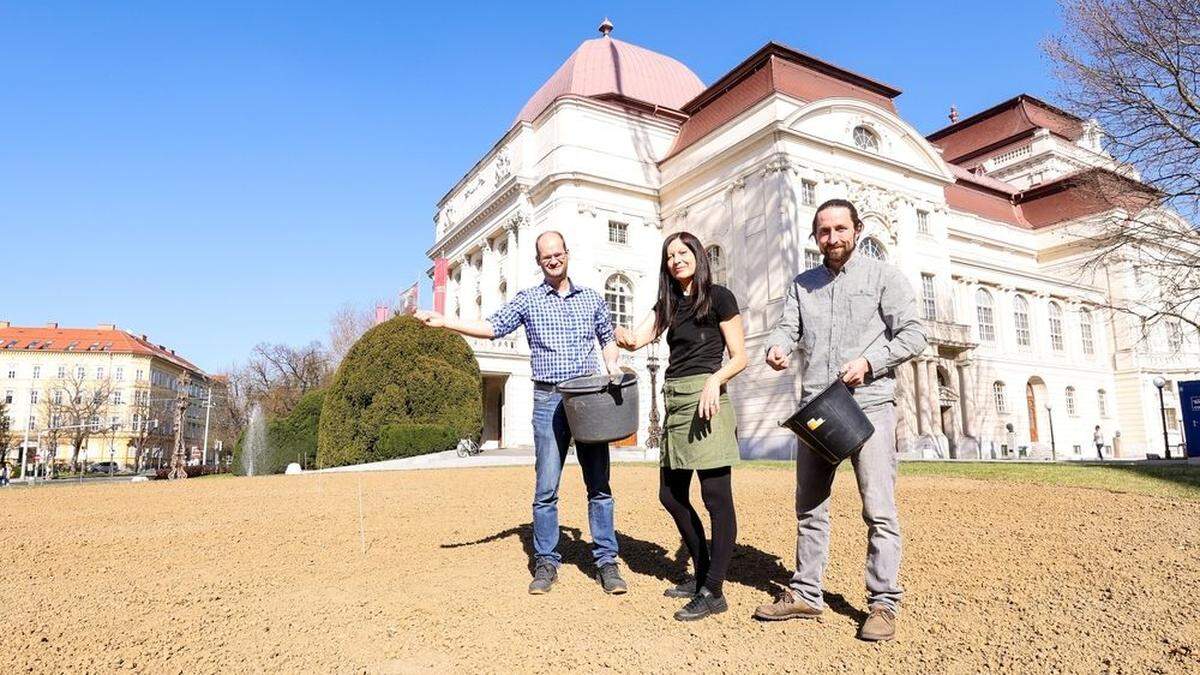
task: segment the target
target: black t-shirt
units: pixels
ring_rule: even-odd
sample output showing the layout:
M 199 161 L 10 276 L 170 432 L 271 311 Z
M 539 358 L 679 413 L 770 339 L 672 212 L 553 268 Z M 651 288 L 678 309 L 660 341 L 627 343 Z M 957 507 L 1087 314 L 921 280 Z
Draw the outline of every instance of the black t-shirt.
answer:
M 665 373 L 666 378 L 715 373 L 720 369 L 727 344 L 718 324 L 739 314 L 738 303 L 734 294 L 725 287 L 714 284 L 711 288 L 711 308 L 707 317 L 694 317 L 691 308 L 693 298 L 689 296 L 682 297 L 667 333 L 667 341 L 669 348 L 669 363 Z

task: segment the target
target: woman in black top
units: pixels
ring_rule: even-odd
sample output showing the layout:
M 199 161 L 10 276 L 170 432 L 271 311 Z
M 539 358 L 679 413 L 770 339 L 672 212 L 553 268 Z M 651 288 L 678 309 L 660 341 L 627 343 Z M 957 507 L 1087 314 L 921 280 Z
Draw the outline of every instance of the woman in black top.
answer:
M 724 385 L 745 368 L 744 334 L 736 298 L 728 289 L 712 283 L 706 252 L 700 241 L 688 232 L 672 234 L 664 241 L 657 303 L 652 311 L 635 330 L 617 329 L 617 342 L 632 352 L 655 340 L 665 331 L 670 352 L 664 385 L 666 410 L 660 472 L 660 500 L 675 521 L 697 571 L 695 583 L 685 583 L 665 591 L 669 597 L 690 597 L 690 601 L 674 615 L 677 620 L 696 620 L 729 608 L 721 590 L 736 538 L 736 520 L 731 491 L 731 467 L 740 461 L 736 435 L 736 418 Z M 689 499 L 689 489 L 693 471 L 699 474 L 702 497 L 712 522 L 712 548 L 709 552 L 702 524 Z M 726 351 L 730 358 L 723 363 Z

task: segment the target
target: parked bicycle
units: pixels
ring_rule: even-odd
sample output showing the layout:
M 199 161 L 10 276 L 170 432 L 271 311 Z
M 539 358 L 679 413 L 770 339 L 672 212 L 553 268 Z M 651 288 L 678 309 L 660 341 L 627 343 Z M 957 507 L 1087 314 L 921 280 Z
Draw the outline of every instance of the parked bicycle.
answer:
M 483 451 L 479 444 L 473 440 L 468 438 L 460 439 L 460 440 L 457 446 L 457 455 L 460 457 L 466 457 L 480 454 Z

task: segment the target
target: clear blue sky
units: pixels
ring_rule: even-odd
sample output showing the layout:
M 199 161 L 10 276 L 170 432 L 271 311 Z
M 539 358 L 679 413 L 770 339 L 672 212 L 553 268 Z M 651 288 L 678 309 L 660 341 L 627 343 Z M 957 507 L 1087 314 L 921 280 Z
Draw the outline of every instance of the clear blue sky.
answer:
M 1023 91 L 1049 97 L 1055 89 L 1038 43 L 1060 25 L 1053 2 L 965 3 L 768 3 L 695 1 L 670 5 L 639 2 L 455 5 L 440 3 L 173 3 L 123 2 L 28 2 L 0 6 L 0 225 L 6 274 L 0 289 L 0 319 L 33 326 L 51 320 L 80 327 L 110 321 L 175 348 L 207 370 L 221 371 L 262 340 L 297 344 L 325 338 L 329 315 L 344 301 L 366 306 L 378 298 L 393 298 L 426 270 L 435 202 L 504 132 L 525 100 L 608 15 L 615 25 L 614 37 L 674 56 L 710 83 L 771 39 L 900 87 L 899 109 L 923 133 L 940 128 L 953 101 L 965 116 Z

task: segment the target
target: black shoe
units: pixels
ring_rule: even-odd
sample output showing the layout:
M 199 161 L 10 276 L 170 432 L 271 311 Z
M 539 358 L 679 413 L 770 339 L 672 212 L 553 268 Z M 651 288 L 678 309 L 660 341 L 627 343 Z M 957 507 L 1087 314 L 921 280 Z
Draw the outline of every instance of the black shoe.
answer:
M 557 568 L 552 563 L 544 561 L 539 561 L 536 566 L 533 579 L 528 588 L 529 593 L 535 595 L 545 594 L 549 592 L 552 586 L 557 580 Z
M 663 596 L 671 598 L 684 599 L 691 598 L 696 595 L 697 589 L 697 584 L 695 580 L 689 578 L 677 585 L 670 587 L 664 591 Z
M 696 595 L 682 608 L 674 614 L 674 618 L 679 621 L 693 621 L 705 618 L 710 615 L 721 613 L 728 610 L 728 604 L 724 597 L 716 597 L 706 588 L 702 587 Z
M 608 563 L 601 566 L 598 571 L 598 578 L 605 592 L 609 594 L 617 595 L 626 593 L 628 589 L 626 582 L 620 576 L 616 563 Z

